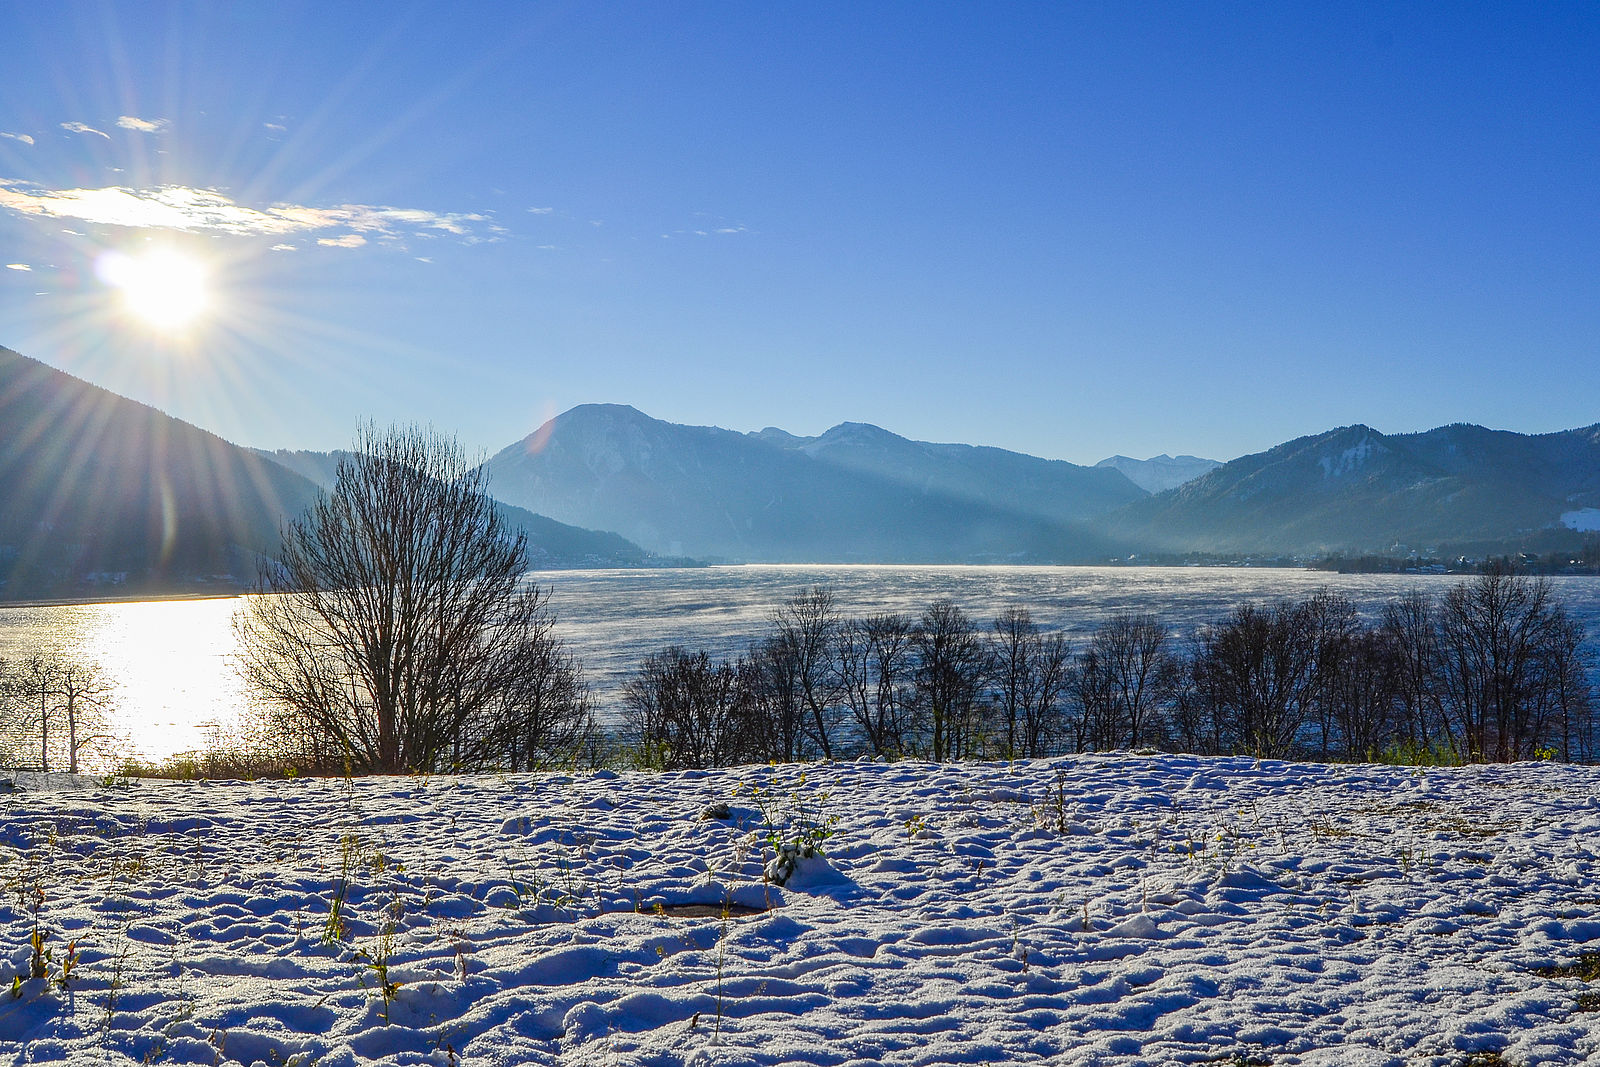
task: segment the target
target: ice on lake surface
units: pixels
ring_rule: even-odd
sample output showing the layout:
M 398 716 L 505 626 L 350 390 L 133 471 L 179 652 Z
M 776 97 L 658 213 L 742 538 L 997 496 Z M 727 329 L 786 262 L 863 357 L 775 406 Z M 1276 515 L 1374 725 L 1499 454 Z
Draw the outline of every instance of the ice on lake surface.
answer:
M 559 632 L 582 661 L 601 708 L 614 707 L 624 682 L 646 654 L 673 642 L 727 656 L 743 651 L 763 633 L 772 610 L 799 590 L 820 582 L 832 588 L 845 614 L 897 611 L 915 615 L 936 598 L 951 598 L 983 625 L 1010 604 L 1027 605 L 1040 625 L 1082 635 L 1118 611 L 1153 612 L 1182 632 L 1218 618 L 1239 601 L 1307 596 L 1324 588 L 1344 593 L 1369 614 L 1380 612 L 1384 603 L 1414 587 L 1439 593 L 1462 579 L 1435 575 L 1346 575 L 1287 569 L 1085 567 L 739 566 L 664 570 L 597 570 L 538 572 L 532 577 L 552 590 Z M 76 649 L 105 668 L 119 683 L 120 722 L 140 751 L 150 759 L 204 746 L 209 723 L 232 723 L 248 700 L 232 670 L 233 637 L 230 623 L 239 599 L 0 609 L 0 657 L 15 658 L 36 650 Z M 1600 579 L 1560 576 L 1551 580 L 1570 610 L 1590 626 L 1590 650 L 1600 647 Z
M 1162 755 L 1109 754 L 1010 764 L 838 763 L 657 774 L 637 772 L 39 788 L 30 778 L 0 798 L 0 875 L 43 892 L 37 918 L 56 977 L 70 941 L 79 961 L 66 990 L 35 978 L 0 1000 L 0 1060 L 12 1063 L 426 1065 L 1094 1064 L 1109 1067 L 1241 1062 L 1285 1067 L 1582 1064 L 1600 1054 L 1593 973 L 1600 948 L 1600 768 L 1537 764 L 1421 770 Z M 762 883 L 768 825 L 788 839 L 836 815 L 824 850 L 783 887 Z M 33 915 L 0 906 L 0 967 L 26 968 Z M 697 817 L 714 800 L 728 804 L 727 820 Z M 344 927 L 324 941 L 336 897 Z M 386 1005 L 373 962 L 396 984 Z

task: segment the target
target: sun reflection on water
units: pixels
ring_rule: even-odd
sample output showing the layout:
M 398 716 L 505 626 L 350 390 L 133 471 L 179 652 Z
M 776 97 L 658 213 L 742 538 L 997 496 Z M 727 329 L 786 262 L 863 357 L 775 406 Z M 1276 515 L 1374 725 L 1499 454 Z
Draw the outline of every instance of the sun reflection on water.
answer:
M 132 746 L 146 759 L 159 760 L 174 753 L 204 748 L 209 728 L 232 725 L 247 702 L 245 688 L 232 667 L 236 646 L 231 619 L 244 602 L 236 597 L 199 601 L 147 602 L 109 605 L 86 642 L 85 657 L 100 663 L 121 681 L 117 712 L 119 730 L 129 730 Z
M 206 748 L 213 728 L 233 725 L 249 698 L 231 663 L 236 649 L 231 619 L 245 601 L 236 597 L 200 600 L 137 602 L 5 609 L 0 622 L 0 657 L 14 661 L 35 653 L 61 656 L 96 665 L 116 684 L 112 722 L 115 733 L 126 740 L 126 754 L 157 762 L 176 753 Z

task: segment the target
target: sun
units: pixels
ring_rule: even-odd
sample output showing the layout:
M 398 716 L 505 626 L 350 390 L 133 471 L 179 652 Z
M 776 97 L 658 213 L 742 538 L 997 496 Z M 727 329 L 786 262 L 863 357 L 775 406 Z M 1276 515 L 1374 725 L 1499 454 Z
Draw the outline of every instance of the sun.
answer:
M 147 326 L 163 332 L 177 332 L 193 324 L 205 314 L 211 303 L 208 273 L 204 264 L 195 257 L 170 248 L 157 248 L 133 254 L 111 252 L 103 256 L 98 265 L 99 274 L 106 283 L 120 291 L 123 308 Z

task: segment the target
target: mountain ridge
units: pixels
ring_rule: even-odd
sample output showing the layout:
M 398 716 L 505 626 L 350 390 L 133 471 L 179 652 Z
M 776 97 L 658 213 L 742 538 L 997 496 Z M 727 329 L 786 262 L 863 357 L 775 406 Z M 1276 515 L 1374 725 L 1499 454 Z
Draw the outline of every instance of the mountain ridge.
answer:
M 805 439 L 771 427 L 751 434 L 714 427 L 684 426 L 653 419 L 629 405 L 581 405 L 563 413 L 488 459 L 492 491 L 501 498 L 575 524 L 612 529 L 657 552 L 762 562 L 1060 562 L 1097 558 L 1104 548 L 1080 521 L 1144 495 L 1124 475 L 994 449 L 915 442 L 867 423 L 844 423 L 819 436 Z
M 1459 422 L 1414 433 L 1389 435 L 1359 423 L 1301 437 L 1231 461 L 1182 486 L 1134 503 L 1105 518 L 1098 526 L 1105 535 L 1147 552 L 1268 553 L 1310 555 L 1357 552 L 1404 553 L 1446 546 L 1505 545 L 1560 529 L 1562 514 L 1600 505 L 1600 426 L 1528 436 Z
M 625 404 L 590 404 L 565 411 L 485 461 L 507 525 L 529 532 L 536 566 L 660 565 L 666 555 L 768 562 L 915 563 L 1081 563 L 1140 557 L 1431 553 L 1443 547 L 1505 551 L 1518 545 L 1563 544 L 1600 529 L 1600 423 L 1537 435 L 1461 423 L 1390 435 L 1360 422 L 1310 434 L 1222 463 L 1191 456 L 1110 457 L 1090 468 L 983 445 L 914 441 L 867 422 L 843 422 L 809 438 L 774 427 L 748 432 L 665 423 Z M 251 450 L 13 351 L 0 350 L 0 598 L 242 585 L 262 554 L 276 550 L 279 525 L 329 484 L 338 453 Z M 1184 479 L 1164 488 L 1150 478 Z
M 315 497 L 315 487 L 302 477 L 258 458 L 212 433 L 8 349 L 0 348 L 0 513 L 0 594 L 7 598 L 74 595 L 88 589 L 235 588 L 255 573 L 255 558 L 276 548 L 280 518 L 301 509 Z
M 600 566 L 636 567 L 662 564 L 639 546 L 612 532 L 582 528 L 563 523 L 520 507 L 496 500 L 495 504 L 505 529 L 522 531 L 528 538 L 529 562 L 534 569 L 577 568 Z M 273 450 L 251 449 L 257 454 L 306 477 L 325 492 L 333 487 L 339 462 L 351 454 L 346 451 Z

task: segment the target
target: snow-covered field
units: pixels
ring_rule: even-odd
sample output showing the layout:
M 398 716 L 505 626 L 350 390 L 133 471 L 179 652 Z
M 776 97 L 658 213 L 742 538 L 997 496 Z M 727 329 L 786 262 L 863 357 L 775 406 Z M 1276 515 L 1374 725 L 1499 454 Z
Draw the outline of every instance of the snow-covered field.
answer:
M 266 1064 L 758 1064 L 983 1063 L 1468 1064 L 1579 1063 L 1599 1054 L 1600 959 L 1600 770 L 1548 764 L 1420 770 L 1118 754 L 1006 765 L 828 764 L 669 774 L 617 773 L 77 787 L 23 780 L 0 800 L 0 983 L 32 970 L 31 934 L 44 930 L 47 976 L 0 991 L 0 1062 Z M 832 834 L 782 889 L 762 882 L 769 824 L 793 840 Z M 728 818 L 699 817 L 724 802 Z

